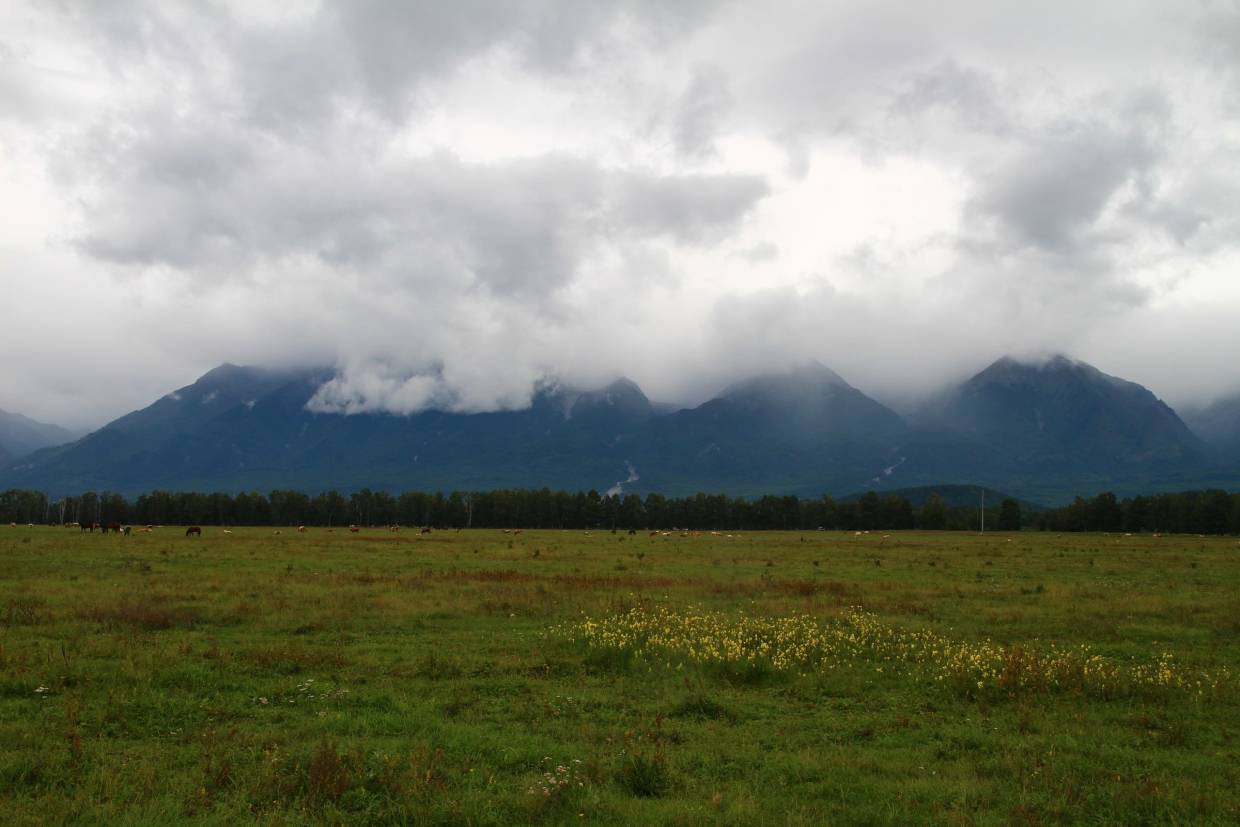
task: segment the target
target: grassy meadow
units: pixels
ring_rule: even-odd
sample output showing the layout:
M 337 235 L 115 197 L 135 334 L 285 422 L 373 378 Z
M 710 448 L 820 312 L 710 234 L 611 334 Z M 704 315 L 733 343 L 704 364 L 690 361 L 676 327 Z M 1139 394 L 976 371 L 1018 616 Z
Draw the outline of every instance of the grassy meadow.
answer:
M 127 537 L 39 527 L 0 527 L 0 824 L 561 824 L 1236 824 L 1240 819 L 1240 550 L 1236 538 L 1091 535 L 807 532 L 681 535 L 488 530 L 401 532 L 205 528 L 199 539 L 170 526 Z

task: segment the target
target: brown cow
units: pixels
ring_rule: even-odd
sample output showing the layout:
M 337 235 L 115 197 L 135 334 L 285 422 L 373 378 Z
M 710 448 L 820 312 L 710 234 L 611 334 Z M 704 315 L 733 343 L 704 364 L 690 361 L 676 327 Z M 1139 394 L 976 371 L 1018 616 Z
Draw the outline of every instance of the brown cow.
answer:
M 186 537 L 193 535 L 198 536 L 202 536 L 202 528 L 199 526 L 191 526 L 187 528 L 185 534 Z

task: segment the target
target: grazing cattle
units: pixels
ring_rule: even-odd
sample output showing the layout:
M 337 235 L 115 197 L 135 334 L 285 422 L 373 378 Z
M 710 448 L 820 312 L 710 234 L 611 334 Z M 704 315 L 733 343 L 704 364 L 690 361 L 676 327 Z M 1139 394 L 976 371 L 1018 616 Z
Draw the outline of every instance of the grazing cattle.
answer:
M 102 525 L 102 532 L 105 534 L 110 532 L 121 533 L 121 525 L 117 522 L 110 522 Z
M 130 536 L 132 530 L 132 526 L 126 525 L 121 528 L 121 532 L 126 536 Z
M 185 536 L 188 537 L 192 535 L 199 536 L 199 538 L 202 534 L 202 528 L 199 526 L 191 526 L 186 528 Z
M 306 526 L 302 525 L 297 527 L 297 531 L 300 533 L 305 533 L 307 530 Z
M 282 533 L 279 529 L 273 531 L 273 535 L 279 535 Z
M 425 535 L 432 533 L 432 529 L 428 526 L 421 529 L 420 534 Z
M 223 529 L 223 534 L 227 536 L 231 536 L 233 534 L 232 530 L 228 529 Z
M 100 524 L 97 522 L 91 522 L 87 523 L 81 523 L 79 527 L 81 531 L 88 531 L 93 533 L 95 529 L 100 528 Z
M 351 525 L 348 530 L 352 533 L 357 533 L 361 530 L 360 529 L 359 527 L 355 525 Z
M 401 527 L 398 525 L 392 525 L 388 527 L 389 532 L 396 533 L 400 531 Z
M 10 522 L 9 526 L 12 528 L 18 527 L 16 526 L 18 525 L 14 522 Z
M 637 534 L 637 533 L 636 529 L 632 528 L 628 529 L 628 534 L 632 536 Z

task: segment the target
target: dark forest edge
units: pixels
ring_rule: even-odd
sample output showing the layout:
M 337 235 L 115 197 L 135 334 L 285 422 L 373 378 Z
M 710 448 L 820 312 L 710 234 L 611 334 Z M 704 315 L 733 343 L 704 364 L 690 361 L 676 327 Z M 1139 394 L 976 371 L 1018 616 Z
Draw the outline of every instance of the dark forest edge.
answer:
M 593 491 L 572 493 L 544 488 L 442 493 L 408 492 L 397 495 L 364 489 L 347 496 L 334 491 L 311 495 L 289 489 L 239 494 L 153 491 L 131 501 L 119 494 L 90 492 L 53 501 L 43 492 L 13 489 L 0 493 L 0 522 L 23 524 L 113 523 L 146 525 L 365 526 L 403 525 L 461 528 L 799 530 L 981 530 L 1004 531 L 1018 530 L 1240 534 L 1240 494 L 1217 490 L 1192 491 L 1117 499 L 1110 491 L 1032 514 L 1010 497 L 988 508 L 952 506 L 936 493 L 917 509 L 903 496 L 870 492 L 846 503 L 829 497 L 766 496 L 750 499 L 700 493 L 689 497 L 667 497 L 660 494 L 609 496 Z

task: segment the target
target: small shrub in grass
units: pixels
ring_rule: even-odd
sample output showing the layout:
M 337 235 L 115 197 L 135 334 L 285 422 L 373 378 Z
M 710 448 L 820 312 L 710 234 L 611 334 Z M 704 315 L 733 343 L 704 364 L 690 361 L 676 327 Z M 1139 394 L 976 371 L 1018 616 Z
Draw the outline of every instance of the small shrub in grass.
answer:
M 616 775 L 617 783 L 630 794 L 640 798 L 655 798 L 663 795 L 670 789 L 670 772 L 664 748 L 665 737 L 662 729 L 663 717 L 657 716 L 651 728 L 630 730 L 624 734 L 624 747 L 619 754 L 619 764 Z
M 661 750 L 626 751 L 621 757 L 621 762 L 617 774 L 617 782 L 625 790 L 636 797 L 645 798 L 656 798 L 662 796 L 669 788 L 669 772 L 666 758 Z
M 702 720 L 733 720 L 735 716 L 731 711 L 712 699 L 702 694 L 695 694 L 681 700 L 670 712 L 672 716 L 680 718 L 690 718 Z

